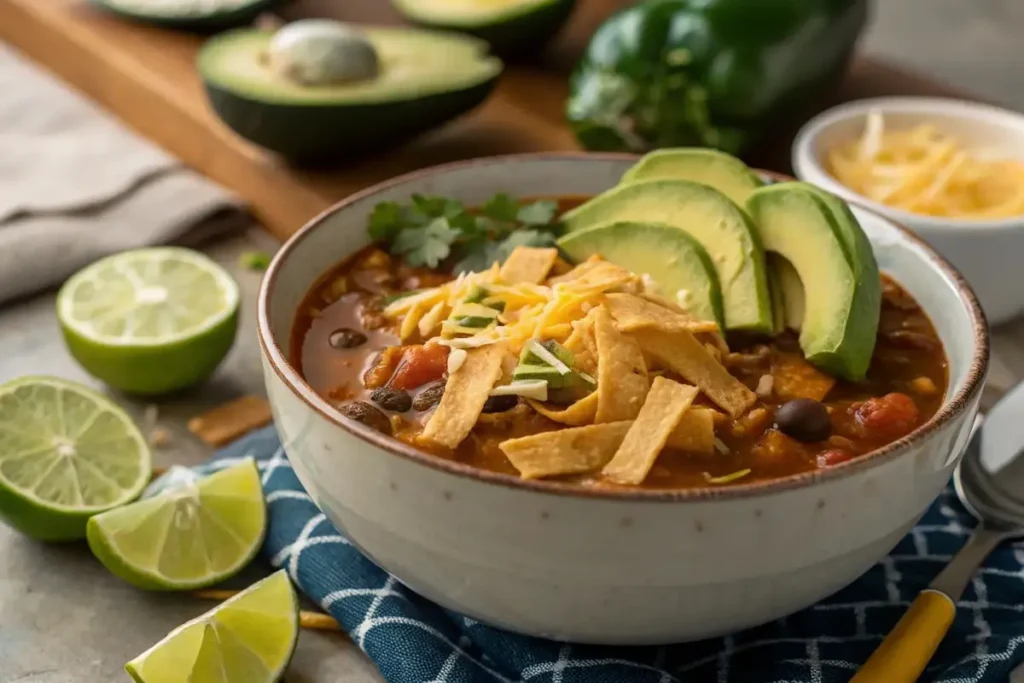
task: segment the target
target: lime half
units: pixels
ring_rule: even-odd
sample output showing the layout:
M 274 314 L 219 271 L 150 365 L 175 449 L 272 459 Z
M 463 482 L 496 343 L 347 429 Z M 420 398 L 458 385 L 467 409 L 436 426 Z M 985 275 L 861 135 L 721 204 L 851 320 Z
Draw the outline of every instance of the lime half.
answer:
M 88 372 L 116 389 L 137 394 L 161 394 L 194 385 L 211 375 L 233 344 L 237 329 L 240 294 L 237 284 L 222 267 L 198 252 L 181 248 L 163 247 L 129 251 L 101 259 L 69 278 L 57 296 L 57 313 L 69 351 Z
M 216 473 L 204 479 L 162 492 L 156 496 L 99 515 L 89 520 L 87 531 L 88 543 L 94 554 L 111 572 L 138 587 L 150 590 L 189 590 L 212 585 L 237 573 L 255 556 L 264 538 L 266 527 L 266 510 L 259 473 L 254 460 L 248 459 L 242 463 Z
M 286 572 L 282 570 L 255 584 L 202 616 L 179 627 L 150 649 L 127 664 L 126 669 L 137 683 L 273 683 L 280 679 L 293 654 L 298 636 L 298 603 L 294 590 Z
M 41 540 L 70 540 L 84 538 L 88 517 L 136 499 L 151 476 L 151 457 L 146 441 L 127 414 L 107 399 L 86 387 L 62 379 L 46 377 L 24 377 L 0 386 L 0 517 L 24 533 Z

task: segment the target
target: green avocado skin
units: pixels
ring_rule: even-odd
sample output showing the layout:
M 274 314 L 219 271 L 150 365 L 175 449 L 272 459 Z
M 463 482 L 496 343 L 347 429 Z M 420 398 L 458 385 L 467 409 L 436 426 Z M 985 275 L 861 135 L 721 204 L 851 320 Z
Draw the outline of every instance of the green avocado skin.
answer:
M 561 30 L 573 12 L 577 0 L 554 0 L 535 9 L 512 16 L 490 24 L 475 26 L 458 26 L 446 23 L 436 23 L 427 21 L 420 17 L 406 17 L 414 23 L 427 28 L 456 31 L 474 36 L 487 42 L 490 46 L 492 54 L 505 59 L 512 60 L 538 55 Z M 396 5 L 400 12 L 400 5 Z
M 347 162 L 354 157 L 396 146 L 477 107 L 489 96 L 496 82 L 496 77 L 468 88 L 440 93 L 415 99 L 375 104 L 284 104 L 264 102 L 232 92 L 204 79 L 204 85 L 211 105 L 220 118 L 240 136 L 299 165 L 318 166 Z
M 841 80 L 868 16 L 869 0 L 644 0 L 615 13 L 598 28 L 571 78 L 566 116 L 582 146 L 592 150 L 641 152 L 660 147 L 706 146 L 737 154 L 811 107 Z
M 163 28 L 202 34 L 210 34 L 229 29 L 249 25 L 260 15 L 273 9 L 284 2 L 282 0 L 256 0 L 243 6 L 228 10 L 211 12 L 200 16 L 166 17 L 153 16 L 144 12 L 132 12 L 120 7 L 107 4 L 104 0 L 90 0 L 91 3 L 105 11 L 127 20 L 139 23 L 143 23 Z
M 822 311 L 813 312 L 807 308 L 800 343 L 808 360 L 833 375 L 854 381 L 863 380 L 868 369 L 875 346 L 881 296 L 881 282 L 867 238 L 851 213 L 848 217 L 853 223 L 843 224 L 847 217 L 832 212 L 818 192 L 800 183 L 779 183 L 756 190 L 747 201 L 747 209 L 759 227 L 768 219 L 767 212 L 775 212 L 780 219 L 786 205 L 797 207 L 816 222 L 818 228 L 831 234 L 851 275 L 852 290 L 844 294 L 840 291 L 834 307 L 828 313 L 834 316 L 833 325 L 819 332 L 821 336 L 808 337 L 808 321 L 813 314 L 821 315 Z M 795 215 L 790 220 L 787 241 L 792 249 L 806 242 L 796 230 L 797 221 Z M 870 256 L 870 264 L 864 262 L 864 254 L 858 251 L 852 263 L 850 245 L 862 239 Z M 833 288 L 836 283 L 803 281 L 804 291 Z M 865 276 L 874 263 L 874 278 Z M 762 236 L 766 249 L 771 250 L 773 245 Z M 790 259 L 799 272 L 800 264 Z

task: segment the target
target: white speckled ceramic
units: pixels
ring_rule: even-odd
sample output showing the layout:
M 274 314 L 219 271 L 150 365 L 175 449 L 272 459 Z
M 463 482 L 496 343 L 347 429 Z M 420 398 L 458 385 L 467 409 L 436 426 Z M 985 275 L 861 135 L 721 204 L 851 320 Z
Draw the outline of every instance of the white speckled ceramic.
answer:
M 440 194 L 478 204 L 499 190 L 520 196 L 595 194 L 614 185 L 633 160 L 625 156 L 540 154 L 483 159 L 438 167 L 404 176 L 351 197 L 312 221 L 282 248 L 265 276 L 259 303 L 259 329 L 267 386 L 277 425 L 296 473 L 328 518 L 376 562 L 414 590 L 444 606 L 486 622 L 522 633 L 590 643 L 653 644 L 709 637 L 766 622 L 812 604 L 853 580 L 886 554 L 911 527 L 949 479 L 976 412 L 988 356 L 988 337 L 978 303 L 960 277 L 928 247 L 877 214 L 854 209 L 875 245 L 881 267 L 908 288 L 934 320 L 949 356 L 951 379 L 945 407 L 930 422 L 888 448 L 820 473 L 795 476 L 768 483 L 685 491 L 595 491 L 556 482 L 525 482 L 513 477 L 479 472 L 417 451 L 348 420 L 315 394 L 290 364 L 290 331 L 299 302 L 320 274 L 366 244 L 365 221 L 375 203 L 406 199 L 413 193 Z
M 822 161 L 827 150 L 861 136 L 868 111 L 876 109 L 882 112 L 887 125 L 906 127 L 929 123 L 956 137 L 972 149 L 1024 160 L 1024 115 L 992 106 L 952 99 L 913 97 L 884 97 L 849 102 L 824 112 L 807 123 L 794 140 L 792 162 L 797 176 L 849 200 L 861 202 L 867 207 L 912 229 L 953 263 L 963 274 L 975 290 L 990 321 L 994 324 L 1002 323 L 1024 312 L 1024 288 L 1012 282 L 1012 276 L 1019 270 L 1020 256 L 1024 251 L 1024 216 L 987 220 L 975 220 L 935 217 L 912 213 L 868 200 L 840 183 L 828 173 Z

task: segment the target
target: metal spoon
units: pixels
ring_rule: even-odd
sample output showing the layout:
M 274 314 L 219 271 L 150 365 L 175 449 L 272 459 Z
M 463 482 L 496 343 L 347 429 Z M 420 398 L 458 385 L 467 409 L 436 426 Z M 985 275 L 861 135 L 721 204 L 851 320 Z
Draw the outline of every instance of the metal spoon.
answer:
M 953 622 L 956 604 L 978 568 L 997 545 L 1006 540 L 1024 536 L 1024 456 L 1024 410 L 1024 382 L 1002 398 L 983 420 L 979 415 L 964 455 L 954 474 L 954 487 L 960 501 L 979 524 L 963 547 L 946 567 L 916 599 L 894 628 L 852 679 L 850 683 L 911 683 L 917 680 Z

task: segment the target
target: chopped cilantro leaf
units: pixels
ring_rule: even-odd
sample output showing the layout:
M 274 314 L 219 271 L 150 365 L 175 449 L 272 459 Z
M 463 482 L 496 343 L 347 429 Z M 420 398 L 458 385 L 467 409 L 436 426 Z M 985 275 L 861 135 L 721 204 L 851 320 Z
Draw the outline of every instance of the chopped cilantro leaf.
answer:
M 369 219 L 368 232 L 374 240 L 387 242 L 391 253 L 402 257 L 409 265 L 435 267 L 446 261 L 453 263 L 455 272 L 486 270 L 494 261 L 503 262 L 517 246 L 547 247 L 553 244 L 559 226 L 555 221 L 558 203 L 548 200 L 533 202 L 524 206 L 507 194 L 501 192 L 486 202 L 477 213 L 468 211 L 462 202 L 444 197 L 413 195 L 409 203 L 384 202 L 376 206 Z
M 424 265 L 430 268 L 436 268 L 441 261 L 448 257 L 451 251 L 451 245 L 460 233 L 449 226 L 447 219 L 441 217 L 435 219 L 423 228 L 416 227 L 406 228 L 399 232 L 392 244 L 392 252 L 403 256 L 407 263 L 413 267 Z
M 257 250 L 252 251 L 247 251 L 241 254 L 239 260 L 240 265 L 244 268 L 255 271 L 265 271 L 269 266 L 272 259 L 272 255 L 265 251 Z
M 519 209 L 517 216 L 518 221 L 529 226 L 542 225 L 546 225 L 552 222 L 557 212 L 557 202 L 549 200 L 540 200 L 524 206 Z
M 499 193 L 490 199 L 481 209 L 481 213 L 487 217 L 497 221 L 511 222 L 516 220 L 519 210 L 519 203 L 515 200 L 505 193 Z
M 455 264 L 453 269 L 456 274 L 460 274 L 464 272 L 475 272 L 486 270 L 496 260 L 499 244 L 492 242 L 484 242 L 477 248 L 469 252 L 458 261 Z
M 375 206 L 369 218 L 368 231 L 369 236 L 376 241 L 391 241 L 402 230 L 406 222 L 402 206 L 395 202 L 382 202 Z

